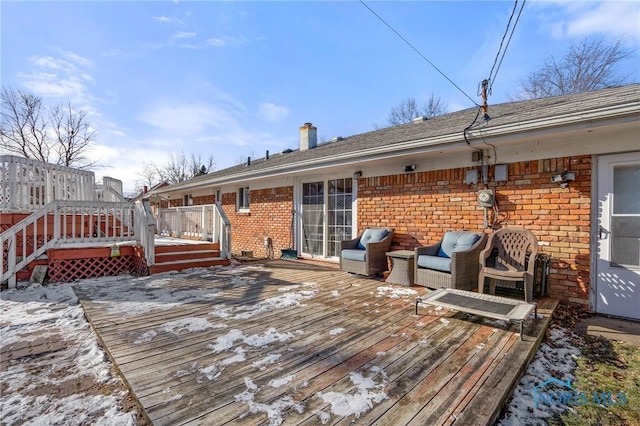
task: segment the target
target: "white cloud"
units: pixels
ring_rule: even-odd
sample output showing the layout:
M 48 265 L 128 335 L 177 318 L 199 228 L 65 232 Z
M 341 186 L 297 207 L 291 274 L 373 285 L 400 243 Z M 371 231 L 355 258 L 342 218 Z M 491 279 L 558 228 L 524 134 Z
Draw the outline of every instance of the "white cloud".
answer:
M 596 8 L 590 10 L 586 10 L 582 13 L 574 17 L 571 21 L 567 23 L 566 30 L 569 35 L 583 35 L 597 32 L 609 34 L 620 37 L 632 37 L 636 39 L 640 38 L 640 3 L 636 2 L 618 2 L 607 1 L 599 4 Z
M 597 33 L 626 39 L 635 43 L 640 43 L 640 3 L 633 1 L 618 1 L 606 0 L 604 1 L 575 2 L 563 1 L 536 1 L 532 2 L 542 23 L 542 30 L 547 32 L 557 38 L 573 37 Z
M 151 18 L 162 24 L 164 24 L 183 25 L 185 23 L 181 19 L 173 17 L 169 17 L 162 15 L 160 16 L 155 16 Z
M 33 71 L 19 73 L 18 78 L 22 80 L 24 86 L 37 95 L 47 98 L 60 98 L 64 101 L 70 101 L 77 107 L 89 111 L 94 111 L 90 106 L 93 99 L 89 92 L 89 84 L 94 82 L 94 77 L 85 69 L 93 67 L 93 63 L 88 59 L 71 52 L 60 50 L 61 57 L 42 55 L 34 55 L 29 58 L 29 63 L 33 66 Z
M 139 116 L 140 120 L 156 128 L 166 135 L 185 137 L 191 137 L 195 135 L 200 134 L 211 128 L 222 129 L 226 127 L 231 123 L 237 122 L 233 110 L 224 109 L 216 105 L 196 104 L 181 104 L 165 103 L 154 106 Z
M 201 49 L 221 47 L 238 45 L 245 44 L 247 41 L 242 37 L 224 36 L 221 37 L 212 37 L 207 39 L 203 42 L 197 43 L 185 43 L 180 45 L 180 47 L 191 49 Z
M 175 34 L 174 33 L 173 39 L 181 39 L 192 38 L 196 36 L 197 34 L 194 32 L 179 32 Z
M 276 122 L 281 120 L 289 115 L 289 111 L 286 107 L 277 105 L 270 103 L 265 102 L 259 105 L 258 114 L 261 118 L 271 122 Z

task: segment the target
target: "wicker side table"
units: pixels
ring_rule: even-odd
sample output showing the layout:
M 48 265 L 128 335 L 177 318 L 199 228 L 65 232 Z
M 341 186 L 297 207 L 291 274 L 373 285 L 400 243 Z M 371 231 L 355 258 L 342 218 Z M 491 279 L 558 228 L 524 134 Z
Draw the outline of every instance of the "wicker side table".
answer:
M 385 255 L 392 259 L 392 268 L 389 275 L 385 281 L 389 283 L 407 286 L 410 286 L 414 284 L 414 251 L 404 250 L 398 250 L 396 251 L 386 252 Z

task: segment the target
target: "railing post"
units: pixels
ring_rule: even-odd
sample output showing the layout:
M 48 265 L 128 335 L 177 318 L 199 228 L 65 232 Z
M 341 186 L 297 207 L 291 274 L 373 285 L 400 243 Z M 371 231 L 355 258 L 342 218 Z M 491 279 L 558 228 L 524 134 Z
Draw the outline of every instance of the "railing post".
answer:
M 208 228 L 206 225 L 206 207 L 204 204 L 201 209 L 201 239 L 204 241 L 208 240 L 207 236 L 207 232 Z

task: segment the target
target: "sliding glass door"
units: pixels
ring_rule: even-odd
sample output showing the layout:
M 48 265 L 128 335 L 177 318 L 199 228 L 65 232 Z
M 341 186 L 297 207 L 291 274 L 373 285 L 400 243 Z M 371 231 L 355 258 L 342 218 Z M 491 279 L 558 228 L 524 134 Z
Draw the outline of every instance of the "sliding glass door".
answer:
M 340 241 L 352 238 L 353 210 L 354 193 L 352 178 L 343 178 L 302 183 L 302 250 L 303 254 L 313 257 L 335 258 L 339 256 Z

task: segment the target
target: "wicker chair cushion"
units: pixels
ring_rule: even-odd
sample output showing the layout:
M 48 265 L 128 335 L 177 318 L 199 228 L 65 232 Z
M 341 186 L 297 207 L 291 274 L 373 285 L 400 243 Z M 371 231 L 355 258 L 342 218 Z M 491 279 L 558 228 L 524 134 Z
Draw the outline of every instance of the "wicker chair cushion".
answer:
M 341 255 L 343 259 L 358 261 L 364 262 L 366 258 L 366 250 L 356 249 L 344 249 L 346 250 L 342 250 Z
M 447 257 L 424 255 L 419 255 L 417 260 L 417 264 L 419 267 L 445 272 L 451 272 L 451 265 L 452 259 Z
M 453 252 L 469 250 L 481 237 L 481 235 L 475 233 L 458 231 L 447 231 L 442 240 L 438 256 L 450 258 Z
M 385 238 L 388 234 L 388 230 L 384 229 L 374 228 L 367 228 L 363 233 L 358 244 L 358 248 L 362 250 L 366 250 L 366 244 L 370 242 L 379 242 Z

